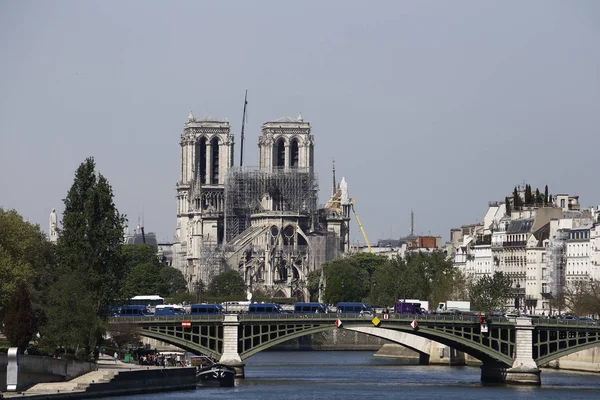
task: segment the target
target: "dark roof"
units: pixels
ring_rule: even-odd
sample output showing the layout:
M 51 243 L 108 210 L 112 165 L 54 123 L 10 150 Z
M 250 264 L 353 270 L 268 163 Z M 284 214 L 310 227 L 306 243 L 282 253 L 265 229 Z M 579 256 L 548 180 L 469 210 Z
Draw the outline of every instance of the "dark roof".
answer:
M 509 225 L 506 232 L 510 234 L 515 233 L 526 233 L 530 232 L 534 222 L 534 218 L 527 218 L 529 219 L 524 219 L 512 220 Z
M 132 235 L 127 236 L 125 240 L 125 244 L 144 244 L 144 239 L 141 233 L 135 233 Z M 146 244 L 148 244 L 152 246 L 157 249 L 158 247 L 158 243 L 156 237 L 154 233 L 147 233 L 146 235 L 145 233 L 145 238 Z
M 547 223 L 533 233 L 534 237 L 538 240 L 537 247 L 543 247 L 543 241 L 549 238 L 550 232 L 550 223 Z

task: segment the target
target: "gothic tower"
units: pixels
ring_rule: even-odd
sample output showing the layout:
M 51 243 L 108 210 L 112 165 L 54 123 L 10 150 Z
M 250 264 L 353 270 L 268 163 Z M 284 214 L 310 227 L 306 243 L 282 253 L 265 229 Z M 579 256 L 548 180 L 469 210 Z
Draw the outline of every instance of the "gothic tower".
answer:
M 176 186 L 177 194 L 177 225 L 174 249 L 179 265 L 173 265 L 180 269 L 188 279 L 188 286 L 192 285 L 200 278 L 206 283 L 210 278 L 212 265 L 202 265 L 206 259 L 206 252 L 223 241 L 224 185 L 228 173 L 233 164 L 233 151 L 234 141 L 227 121 L 211 117 L 195 118 L 191 111 L 181 137 L 181 160 L 180 179 Z
M 301 113 L 297 119 L 287 117 L 283 117 L 277 120 L 271 122 L 267 122 L 262 125 L 262 133 L 259 139 L 259 169 L 272 171 L 278 169 L 294 169 L 292 168 L 304 169 L 308 172 L 312 172 L 314 167 L 314 137 L 311 133 L 311 128 L 309 122 L 304 122 Z

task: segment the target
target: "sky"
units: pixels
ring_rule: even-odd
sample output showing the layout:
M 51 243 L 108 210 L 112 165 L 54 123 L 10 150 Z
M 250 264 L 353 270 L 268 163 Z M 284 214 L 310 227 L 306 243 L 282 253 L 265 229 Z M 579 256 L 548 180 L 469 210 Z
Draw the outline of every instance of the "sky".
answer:
M 295 117 L 301 112 L 315 136 L 315 166 L 321 186 L 320 203 L 325 203 L 331 192 L 331 171 L 334 158 L 339 181 L 344 176 L 369 241 L 409 234 L 411 209 L 415 214 L 415 234 L 449 237 L 449 229 L 483 220 L 489 201 L 501 200 L 522 182 L 556 193 L 579 195 L 583 207 L 600 204 L 600 188 L 594 171 L 599 171 L 600 119 L 600 1 L 308 1 L 51 1 L 1 0 L 0 5 L 0 208 L 14 209 L 47 232 L 49 214 L 54 207 L 61 217 L 63 202 L 79 164 L 91 155 L 114 189 L 116 207 L 128 217 L 131 229 L 142 218 L 147 232 L 155 232 L 160 241 L 172 241 L 176 225 L 175 185 L 180 172 L 180 135 L 189 114 L 227 118 L 236 139 L 236 166 L 238 160 L 244 91 L 248 90 L 248 121 L 245 128 L 244 165 L 256 165 L 261 124 L 285 115 Z M 351 242 L 364 242 L 354 220 Z

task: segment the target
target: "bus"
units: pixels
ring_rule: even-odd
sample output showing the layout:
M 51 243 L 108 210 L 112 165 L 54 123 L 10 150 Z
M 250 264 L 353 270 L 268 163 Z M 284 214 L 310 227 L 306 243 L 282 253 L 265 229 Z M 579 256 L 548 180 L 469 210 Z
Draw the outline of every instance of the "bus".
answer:
M 117 316 L 123 317 L 132 316 L 151 316 L 153 315 L 149 310 L 147 306 L 141 305 L 126 305 L 121 307 Z
M 219 304 L 192 304 L 190 307 L 190 315 L 207 315 L 222 314 L 224 308 Z
M 337 304 L 337 313 L 350 313 L 364 315 L 373 315 L 374 312 L 371 306 L 365 303 L 359 302 L 341 302 Z
M 294 313 L 299 314 L 322 313 L 328 313 L 328 309 L 326 305 L 322 303 L 314 302 L 299 302 L 294 305 Z
M 179 305 L 170 305 L 158 304 L 160 305 L 156 305 L 154 315 L 157 316 L 165 316 L 180 315 L 184 315 L 187 313 L 186 312 L 183 306 Z
M 281 314 L 286 313 L 282 308 L 280 304 L 274 303 L 253 303 L 248 306 L 248 314 Z
M 142 305 L 150 307 L 154 307 L 164 304 L 164 298 L 157 295 L 139 295 L 141 296 L 136 296 L 128 300 L 127 305 Z

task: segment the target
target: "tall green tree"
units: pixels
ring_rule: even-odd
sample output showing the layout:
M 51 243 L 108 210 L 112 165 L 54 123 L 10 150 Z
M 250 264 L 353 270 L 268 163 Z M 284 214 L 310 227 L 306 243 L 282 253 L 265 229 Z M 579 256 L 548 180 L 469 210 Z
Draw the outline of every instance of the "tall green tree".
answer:
M 40 307 L 47 302 L 45 297 L 49 286 L 53 284 L 55 268 L 54 246 L 47 240 L 45 234 L 40 230 L 39 226 L 28 223 L 14 210 L 5 211 L 0 207 L 0 323 L 3 318 L 11 299 L 21 282 L 28 282 L 28 291 L 32 301 L 32 305 L 37 318 L 44 320 Z
M 230 270 L 217 275 L 213 278 L 208 286 L 208 295 L 214 297 L 243 296 L 246 292 L 246 285 L 242 276 L 236 270 Z
M 178 269 L 171 267 L 167 266 L 163 266 L 160 270 L 159 274 L 161 279 L 161 293 L 165 296 L 171 297 L 177 294 L 180 294 L 186 292 L 187 287 L 185 278 L 182 273 Z
M 469 286 L 469 291 L 471 306 L 471 310 L 482 311 L 505 310 L 507 302 L 512 298 L 512 283 L 510 278 L 501 272 L 496 271 L 492 276 L 484 276 L 473 282 Z
M 505 197 L 506 215 L 510 216 L 511 214 L 511 205 L 508 197 L 509 196 Z
M 91 293 L 99 312 L 103 314 L 118 296 L 121 283 L 126 271 L 123 264 L 122 256 L 123 230 L 125 219 L 118 211 L 113 201 L 113 194 L 111 186 L 105 177 L 96 173 L 94 159 L 89 157 L 77 169 L 74 181 L 64 200 L 65 207 L 57 247 L 58 260 L 63 273 L 78 272 L 86 275 L 86 286 Z
M 548 185 L 545 185 L 544 198 L 544 203 L 547 204 L 549 203 L 549 198 Z
M 22 281 L 19 285 L 17 290 L 14 294 L 4 322 L 5 326 L 5 331 L 7 338 L 12 346 L 17 347 L 22 351 L 28 344 L 37 330 L 37 319 L 32 304 L 26 283 Z

